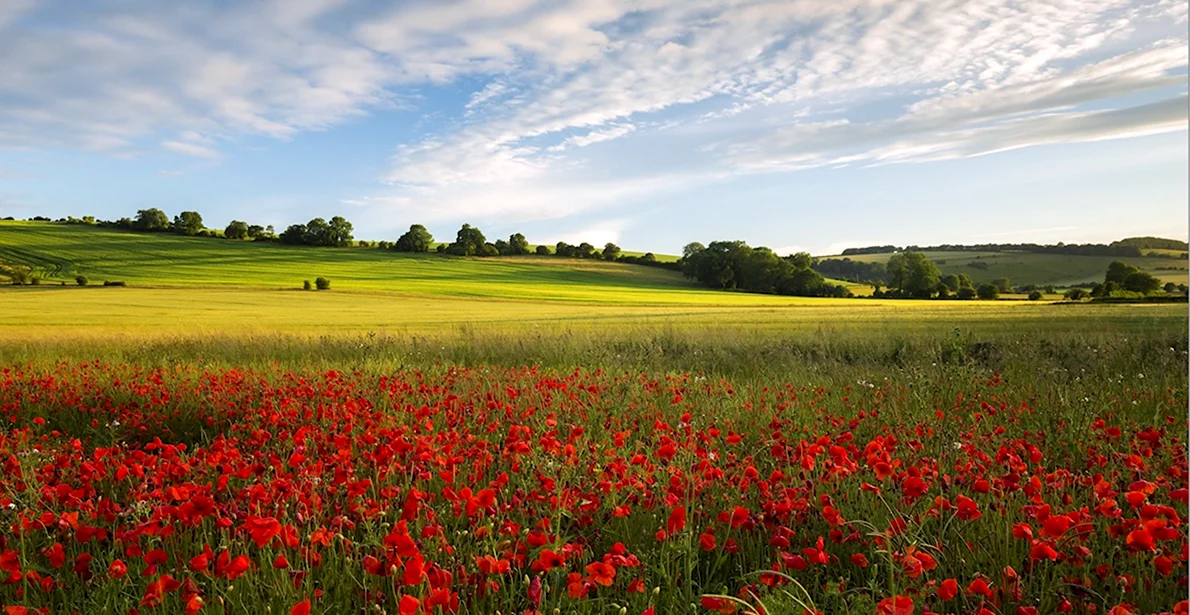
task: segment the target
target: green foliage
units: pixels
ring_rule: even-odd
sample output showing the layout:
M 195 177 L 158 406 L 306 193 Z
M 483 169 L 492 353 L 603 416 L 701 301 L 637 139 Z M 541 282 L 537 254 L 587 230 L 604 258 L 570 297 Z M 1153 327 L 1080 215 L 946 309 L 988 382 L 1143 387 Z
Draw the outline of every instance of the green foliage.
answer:
M 1152 275 L 1144 272 L 1137 271 L 1131 273 L 1125 277 L 1121 285 L 1125 290 L 1138 293 L 1146 294 L 1155 292 L 1161 288 L 1161 281 Z
M 469 224 L 463 224 L 456 235 L 456 240 L 447 247 L 446 252 L 453 255 L 460 256 L 481 256 L 485 255 L 486 238 L 478 228 L 473 227 Z
M 1105 283 L 1112 282 L 1118 285 L 1122 284 L 1128 276 L 1139 271 L 1137 267 L 1128 264 L 1121 261 L 1113 261 L 1108 266 L 1104 281 Z
M 317 290 L 330 290 L 330 279 L 320 276 L 315 279 L 315 286 Z
M 1084 289 L 1078 288 L 1071 288 L 1064 293 L 1064 299 L 1071 301 L 1080 301 L 1089 297 L 1090 293 Z
M 313 286 L 310 280 L 304 280 L 303 283 L 303 290 L 304 290 L 308 291 L 313 289 Z
M 1032 301 L 1037 301 L 1043 299 L 1043 293 L 1039 291 L 1035 290 L 1029 293 L 1028 299 Z
M 751 247 L 742 241 L 715 241 L 706 246 L 696 243 L 688 244 L 683 250 L 682 269 L 685 276 L 711 288 L 720 289 L 736 289 L 761 293 L 801 296 L 849 296 L 849 291 L 828 284 L 820 273 L 811 268 L 812 258 L 806 253 L 799 253 L 783 258 L 777 255 L 767 247 Z
M 434 239 L 431 233 L 422 224 L 413 224 L 406 233 L 400 236 L 391 249 L 399 252 L 418 253 L 424 253 L 429 252 L 430 248 L 434 245 Z
M 530 253 L 529 243 L 527 241 L 524 235 L 520 233 L 515 233 L 510 236 L 507 245 L 507 255 L 517 256 L 518 255 L 525 255 Z
M 1009 293 L 1013 292 L 1013 288 L 1010 281 L 1008 277 L 1000 277 L 1002 278 L 997 278 L 991 281 L 991 284 L 997 286 L 1001 293 Z
M 962 286 L 956 293 L 956 298 L 963 300 L 970 300 L 976 298 L 978 292 L 971 286 Z
M 995 284 L 987 283 L 979 286 L 976 290 L 978 298 L 985 300 L 991 300 L 998 299 L 1000 294 L 1000 287 Z
M 1180 250 L 1184 251 L 1190 249 L 1187 242 L 1173 239 L 1160 238 L 1154 237 L 1134 237 L 1112 242 L 1112 246 L 1131 246 L 1142 250 L 1151 249 L 1174 250 Z
M 535 254 L 541 256 L 551 255 L 551 251 L 549 247 L 545 245 L 538 245 L 535 249 Z
M 203 221 L 201 216 L 198 212 L 190 211 L 183 211 L 179 215 L 175 216 L 172 227 L 174 231 L 182 235 L 193 236 L 197 235 L 204 230 Z
M 224 237 L 227 239 L 240 240 L 249 238 L 250 234 L 250 227 L 246 222 L 237 220 L 232 220 L 227 226 L 224 231 Z
M 103 282 L 103 286 L 108 287 L 124 287 L 127 285 L 125 281 L 119 280 L 106 280 Z
M 155 208 L 138 210 L 135 220 L 131 223 L 134 229 L 144 231 L 164 231 L 169 229 L 170 223 L 168 216 L 162 210 Z
M 88 277 L 81 275 L 75 277 L 75 281 L 78 286 L 86 286 L 88 283 Z
M 621 253 L 621 248 L 612 242 L 608 242 L 603 249 L 602 254 L 604 260 L 613 261 L 619 257 Z
M 900 252 L 889 257 L 886 267 L 890 286 L 904 295 L 919 298 L 929 298 L 938 286 L 941 274 L 936 265 L 921 252 Z
M 315 218 L 304 224 L 297 224 L 291 225 L 280 235 L 279 240 L 283 243 L 291 245 L 302 245 L 332 247 L 346 247 L 352 245 L 353 237 L 352 238 L 353 225 L 341 216 L 335 216 L 329 222 L 321 218 Z

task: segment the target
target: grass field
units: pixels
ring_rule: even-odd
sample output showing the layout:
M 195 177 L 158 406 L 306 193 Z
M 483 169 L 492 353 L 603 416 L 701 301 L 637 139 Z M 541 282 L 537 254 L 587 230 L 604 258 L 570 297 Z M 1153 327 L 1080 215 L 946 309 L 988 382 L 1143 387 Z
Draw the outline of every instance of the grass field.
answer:
M 1150 256 L 1135 258 L 1026 253 L 1022 252 L 926 252 L 927 256 L 938 265 L 943 273 L 966 274 L 977 284 L 1007 277 L 1013 285 L 1063 286 L 1103 280 L 1109 262 L 1121 260 L 1152 274 L 1166 282 L 1187 283 L 1189 274 L 1187 260 Z M 891 254 L 847 255 L 852 261 L 885 263 Z M 972 263 L 986 265 L 986 269 L 971 267 Z

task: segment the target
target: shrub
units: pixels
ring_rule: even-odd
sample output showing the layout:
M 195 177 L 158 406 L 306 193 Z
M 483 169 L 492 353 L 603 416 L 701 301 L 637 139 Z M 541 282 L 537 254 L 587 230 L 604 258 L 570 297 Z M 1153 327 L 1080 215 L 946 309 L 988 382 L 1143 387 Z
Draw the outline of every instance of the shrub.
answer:
M 312 290 L 312 285 L 310 281 L 306 279 L 303 283 L 303 290 Z
M 78 286 L 86 286 L 88 283 L 88 277 L 80 275 L 75 277 L 75 281 Z
M 106 280 L 102 283 L 106 287 L 125 287 L 127 282 L 123 281 L 111 281 Z
M 1072 301 L 1079 301 L 1089 296 L 1089 294 L 1086 290 L 1079 288 L 1071 288 L 1064 293 L 1064 299 Z
M 545 245 L 537 245 L 534 252 L 538 255 L 550 255 L 551 251 L 549 247 Z
M 1029 293 L 1028 298 L 1031 302 L 1032 301 L 1042 300 L 1043 294 L 1039 291 L 1035 290 Z
M 318 290 L 329 290 L 330 286 L 330 280 L 324 277 L 318 277 L 315 281 L 315 285 Z
M 989 300 L 998 299 L 1000 294 L 1000 287 L 994 284 L 982 284 L 977 290 L 977 295 L 980 299 Z
M 956 293 L 957 298 L 963 300 L 969 300 L 973 299 L 977 296 L 976 289 L 969 287 L 960 287 Z

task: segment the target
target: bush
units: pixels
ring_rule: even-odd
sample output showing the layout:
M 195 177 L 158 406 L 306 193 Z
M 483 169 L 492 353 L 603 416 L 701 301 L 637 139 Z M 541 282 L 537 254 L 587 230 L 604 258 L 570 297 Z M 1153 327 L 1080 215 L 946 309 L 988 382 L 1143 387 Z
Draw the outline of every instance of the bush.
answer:
M 545 245 L 537 245 L 534 252 L 538 255 L 550 255 L 551 253 L 550 248 Z
M 1000 287 L 994 284 L 982 284 L 976 291 L 978 298 L 985 300 L 991 300 L 998 299 L 1000 294 Z
M 1064 293 L 1064 299 L 1072 301 L 1079 301 L 1089 296 L 1089 294 L 1086 290 L 1079 288 L 1071 288 Z
M 125 287 L 127 282 L 123 281 L 111 281 L 106 280 L 102 283 L 106 287 Z
M 86 286 L 88 283 L 88 277 L 80 275 L 75 277 L 76 285 L 81 286 Z
M 312 290 L 312 284 L 309 280 L 305 280 L 303 283 L 303 290 Z
M 318 277 L 315 281 L 315 285 L 318 290 L 329 290 L 330 286 L 330 280 L 324 277 Z
M 1031 301 L 1037 301 L 1042 299 L 1043 295 L 1040 291 L 1035 290 L 1029 293 L 1028 298 Z
M 974 299 L 977 295 L 975 289 L 968 287 L 960 287 L 956 293 L 957 298 L 963 300 L 969 300 Z

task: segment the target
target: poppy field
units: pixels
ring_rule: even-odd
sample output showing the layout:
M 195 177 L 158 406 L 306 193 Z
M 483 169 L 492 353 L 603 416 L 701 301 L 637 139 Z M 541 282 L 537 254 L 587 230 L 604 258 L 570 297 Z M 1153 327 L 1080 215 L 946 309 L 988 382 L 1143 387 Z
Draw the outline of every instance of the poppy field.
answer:
M 0 365 L 0 602 L 6 615 L 37 613 L 388 613 L 591 613 L 650 615 L 666 613 L 1110 614 L 1187 612 L 1187 404 L 1185 335 L 1171 340 L 1064 341 L 1029 356 L 946 355 L 739 375 L 664 370 L 516 365 L 357 366 L 156 364 L 73 359 Z

